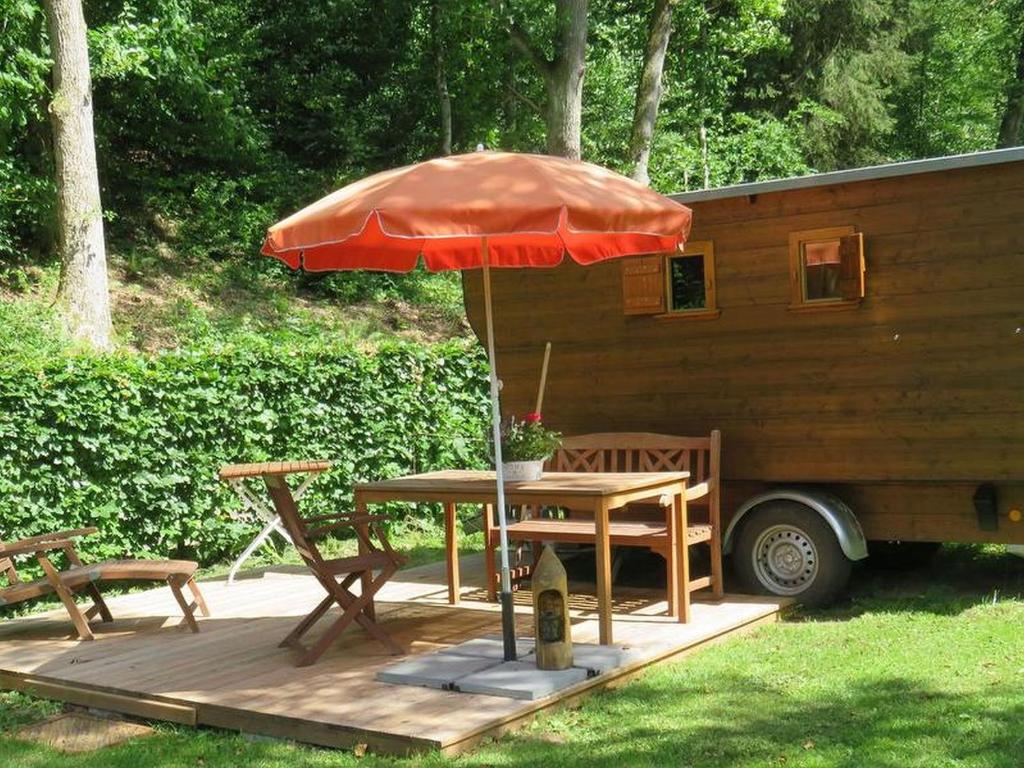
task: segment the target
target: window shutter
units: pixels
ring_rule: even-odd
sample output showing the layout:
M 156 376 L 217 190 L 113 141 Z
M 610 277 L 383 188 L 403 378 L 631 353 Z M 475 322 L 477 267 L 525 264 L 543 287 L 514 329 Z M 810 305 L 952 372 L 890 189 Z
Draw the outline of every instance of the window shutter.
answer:
M 863 233 L 854 233 L 840 238 L 840 264 L 839 289 L 843 300 L 858 300 L 864 297 L 865 291 L 865 266 L 863 250 Z
M 661 254 L 628 258 L 622 260 L 623 294 L 623 310 L 626 315 L 660 314 L 666 311 L 665 257 Z

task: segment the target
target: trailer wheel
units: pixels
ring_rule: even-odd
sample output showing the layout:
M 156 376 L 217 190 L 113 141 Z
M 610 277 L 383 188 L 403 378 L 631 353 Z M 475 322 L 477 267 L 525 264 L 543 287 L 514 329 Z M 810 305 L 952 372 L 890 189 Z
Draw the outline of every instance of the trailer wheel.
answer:
M 794 597 L 804 604 L 823 604 L 835 599 L 845 587 L 853 565 L 843 552 L 833 530 L 817 512 L 797 502 L 777 501 L 766 503 L 750 511 L 742 520 L 733 555 L 734 567 L 743 584 L 755 593 Z

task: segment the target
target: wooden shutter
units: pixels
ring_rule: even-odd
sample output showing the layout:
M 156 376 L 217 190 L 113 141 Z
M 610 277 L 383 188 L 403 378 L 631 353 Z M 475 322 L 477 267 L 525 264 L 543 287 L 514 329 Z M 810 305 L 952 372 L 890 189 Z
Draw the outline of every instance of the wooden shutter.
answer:
M 863 250 L 863 233 L 854 233 L 840 238 L 840 265 L 839 286 L 840 294 L 844 300 L 859 300 L 865 296 L 865 266 Z
M 661 254 L 627 258 L 622 260 L 623 294 L 623 310 L 626 315 L 660 314 L 666 311 L 665 257 Z

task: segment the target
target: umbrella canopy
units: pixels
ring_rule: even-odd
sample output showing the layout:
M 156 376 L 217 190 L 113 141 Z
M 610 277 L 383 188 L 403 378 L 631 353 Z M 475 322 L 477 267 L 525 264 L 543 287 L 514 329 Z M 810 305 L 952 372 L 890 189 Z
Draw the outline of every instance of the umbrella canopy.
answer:
M 516 658 L 501 450 L 499 392 L 494 346 L 489 268 L 494 267 L 553 267 L 567 255 L 582 265 L 622 256 L 675 251 L 683 246 L 690 229 L 691 210 L 623 176 L 591 164 L 548 156 L 494 152 L 478 152 L 437 159 L 380 173 L 344 187 L 271 227 L 261 251 L 296 269 L 315 271 L 362 269 L 405 272 L 414 268 L 421 259 L 430 271 L 482 268 L 496 475 L 501 565 L 501 598 L 505 659 Z
M 558 265 L 566 254 L 582 265 L 624 255 L 674 251 L 685 241 L 692 217 L 689 209 L 621 175 L 592 164 L 555 157 L 501 152 L 479 152 L 442 158 L 379 173 L 342 188 L 270 228 L 261 252 L 279 259 L 291 267 L 315 271 L 362 269 L 406 272 L 416 267 L 420 257 L 430 271 L 483 267 L 482 237 L 487 237 L 489 265 L 496 267 L 548 267 Z

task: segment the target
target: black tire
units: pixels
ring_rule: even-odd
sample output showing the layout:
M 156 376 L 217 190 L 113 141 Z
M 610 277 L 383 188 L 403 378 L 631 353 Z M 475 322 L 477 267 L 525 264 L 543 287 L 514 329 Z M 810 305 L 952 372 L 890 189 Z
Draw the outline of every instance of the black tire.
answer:
M 842 593 L 848 582 L 852 567 L 851 561 L 845 556 L 831 527 L 817 512 L 797 502 L 776 501 L 765 503 L 748 512 L 741 521 L 733 550 L 734 569 L 744 588 L 753 593 L 790 597 L 805 605 L 822 605 L 833 601 Z M 761 550 L 755 562 L 755 549 Z
M 871 541 L 868 548 L 869 554 L 868 565 L 884 570 L 902 572 L 920 569 L 928 565 L 941 548 L 941 543 L 931 542 L 877 541 Z

